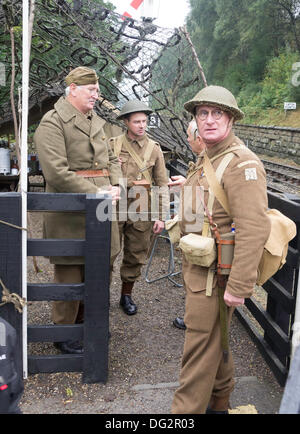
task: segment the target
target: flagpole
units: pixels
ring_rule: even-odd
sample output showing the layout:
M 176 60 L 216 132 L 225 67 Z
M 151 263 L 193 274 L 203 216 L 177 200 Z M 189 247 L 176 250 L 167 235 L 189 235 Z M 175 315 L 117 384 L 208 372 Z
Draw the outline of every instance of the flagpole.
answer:
M 21 155 L 20 176 L 20 180 L 22 204 L 22 227 L 27 229 L 27 193 L 28 171 L 28 151 L 27 147 L 28 131 L 28 107 L 29 85 L 29 4 L 29 0 L 22 0 L 23 5 L 22 28 L 22 106 L 21 140 Z M 22 297 L 27 300 L 27 231 L 23 230 L 22 233 Z M 25 305 L 22 316 L 23 344 L 23 376 L 25 380 L 28 375 L 27 350 L 27 306 Z

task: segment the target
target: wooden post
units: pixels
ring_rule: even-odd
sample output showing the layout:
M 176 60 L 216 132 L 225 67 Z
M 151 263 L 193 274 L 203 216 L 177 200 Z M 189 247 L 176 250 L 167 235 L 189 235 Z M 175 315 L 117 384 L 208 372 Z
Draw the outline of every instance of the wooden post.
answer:
M 22 251 L 21 246 L 22 230 L 0 223 L 0 277 L 6 287 L 11 293 L 15 293 L 22 297 Z M 10 223 L 14 225 L 21 226 L 21 193 L 0 193 L 0 220 Z M 18 366 L 20 370 L 19 374 L 21 378 L 23 377 L 22 366 L 22 314 L 17 311 L 13 303 L 7 303 L 0 307 L 0 316 L 12 325 L 16 329 L 17 341 Z M 0 284 L 0 304 L 1 304 L 3 289 Z
M 85 287 L 84 310 L 84 346 L 83 379 L 83 383 L 96 383 L 100 382 L 105 383 L 108 375 L 108 354 L 109 332 L 109 296 L 110 274 L 110 257 L 111 235 L 111 221 L 99 221 L 96 215 L 97 207 L 101 201 L 93 195 L 86 195 L 86 241 L 85 264 Z M 111 201 L 107 200 L 110 205 Z
M 200 75 L 204 84 L 205 88 L 206 87 L 208 86 L 204 72 L 204 71 L 198 57 L 195 49 L 188 32 L 185 26 L 181 28 L 180 29 L 186 38 L 188 42 L 191 47 L 192 51 L 194 57 L 200 72 Z

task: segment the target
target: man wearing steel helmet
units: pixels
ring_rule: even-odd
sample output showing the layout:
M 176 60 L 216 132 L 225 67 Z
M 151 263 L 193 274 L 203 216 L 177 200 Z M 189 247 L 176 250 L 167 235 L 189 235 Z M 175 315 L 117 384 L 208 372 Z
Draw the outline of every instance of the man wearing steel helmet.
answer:
M 98 78 L 94 70 L 84 67 L 79 67 L 72 70 L 65 79 L 66 85 L 66 95 L 58 100 L 53 109 L 46 113 L 42 119 L 34 135 L 34 140 L 38 153 L 46 183 L 46 191 L 53 193 L 96 193 L 106 191 L 111 193 L 114 203 L 119 197 L 119 180 L 122 175 L 118 161 L 107 143 L 103 128 L 105 123 L 92 109 L 99 96 L 99 89 Z M 72 213 L 48 213 L 44 215 L 44 237 L 49 238 L 69 238 L 80 239 L 85 238 L 85 217 L 83 213 Z M 80 283 L 84 281 L 84 257 L 63 257 L 51 256 L 50 261 L 54 266 L 54 279 L 56 283 Z M 52 317 L 55 324 L 70 324 L 83 322 L 83 304 L 78 301 L 57 301 L 53 303 Z M 81 344 L 73 341 L 57 342 L 55 346 L 63 352 L 79 354 L 83 351 Z M 120 249 L 117 222 L 112 222 L 111 256 L 116 255 Z
M 268 204 L 265 171 L 258 157 L 245 146 L 232 130 L 233 122 L 243 118 L 243 113 L 238 107 L 234 96 L 225 88 L 218 86 L 208 86 L 200 91 L 193 99 L 185 104 L 185 109 L 193 115 L 197 123 L 199 135 L 206 146 L 206 151 L 200 155 L 195 168 L 189 175 L 183 187 L 182 197 L 190 187 L 195 193 L 196 187 L 202 187 L 204 192 L 204 202 L 207 206 L 210 195 L 208 182 L 203 166 L 206 153 L 215 171 L 223 160 L 224 156 L 230 154 L 231 158 L 224 171 L 220 182 L 227 196 L 230 210 L 230 217 L 215 197 L 211 209 L 212 219 L 221 235 L 230 232 L 232 223 L 235 223 L 235 243 L 233 260 L 230 274 L 221 279 L 216 274 L 214 266 L 209 268 L 193 264 L 183 254 L 183 271 L 186 293 L 186 305 L 184 321 L 186 325 L 185 343 L 180 376 L 180 385 L 175 393 L 171 412 L 179 414 L 228 413 L 230 395 L 234 387 L 232 356 L 228 347 L 228 329 L 234 308 L 244 303 L 244 299 L 251 296 L 256 282 L 258 264 L 266 241 L 270 231 L 270 224 L 266 214 Z M 184 236 L 189 232 L 183 209 L 180 225 L 181 232 Z M 204 227 L 209 227 L 207 218 L 202 210 L 204 219 L 203 228 L 196 233 L 203 235 Z
M 109 142 L 120 162 L 127 189 L 128 210 L 136 197 L 134 191 L 144 187 L 149 192 L 144 196 L 149 210 L 151 206 L 149 197 L 152 186 L 160 187 L 162 194 L 159 201 L 159 212 L 156 217 L 148 213 L 147 221 L 134 221 L 128 214 L 124 217 L 119 212 L 119 224 L 120 244 L 123 237 L 123 259 L 120 271 L 122 283 L 120 305 L 127 315 L 134 315 L 137 311 L 137 307 L 131 297 L 134 284 L 141 274 L 141 268 L 145 264 L 150 243 L 151 231 L 155 234 L 159 234 L 164 229 L 165 211 L 168 205 L 168 181 L 163 154 L 158 143 L 153 142 L 146 133 L 148 115 L 153 112 L 146 104 L 138 100 L 133 100 L 126 103 L 119 114 L 118 119 L 123 120 L 126 128 L 125 134 L 117 137 L 111 138 Z

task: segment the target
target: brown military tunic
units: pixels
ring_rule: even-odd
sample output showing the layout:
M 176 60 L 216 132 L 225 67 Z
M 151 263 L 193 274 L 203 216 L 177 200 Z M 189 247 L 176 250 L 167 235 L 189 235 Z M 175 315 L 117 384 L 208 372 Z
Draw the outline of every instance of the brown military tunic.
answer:
M 46 192 L 53 193 L 96 193 L 110 185 L 118 185 L 122 175 L 118 161 L 106 141 L 106 137 L 103 128 L 105 121 L 100 118 L 92 111 L 90 120 L 69 103 L 65 98 L 61 97 L 55 105 L 53 109 L 44 115 L 34 135 L 34 139 L 42 169 L 46 182 Z M 85 218 L 83 213 L 47 213 L 44 217 L 44 230 L 46 238 L 72 238 L 76 239 L 85 238 Z M 77 171 L 88 169 L 109 169 L 109 176 L 104 177 L 86 178 L 76 175 Z M 57 264 L 84 264 L 84 258 L 76 257 L 52 257 L 51 262 Z M 112 230 L 112 256 L 118 253 L 120 247 L 117 232 Z
M 208 404 L 211 397 L 221 398 L 229 395 L 234 386 L 232 357 L 229 353 L 229 361 L 225 364 L 222 356 L 218 290 L 216 279 L 214 279 L 212 295 L 208 297 L 205 292 L 207 281 L 207 268 L 191 264 L 183 258 L 183 274 L 186 291 L 186 307 L 184 321 L 187 326 L 180 378 L 180 385 L 175 393 L 172 408 L 172 413 L 205 413 Z M 224 173 L 221 182 L 227 196 L 232 217 L 229 217 L 218 201 L 214 201 L 212 216 L 221 234 L 229 232 L 233 221 L 236 229 L 234 257 L 226 288 L 232 295 L 243 298 L 252 296 L 256 280 L 258 264 L 270 231 L 270 224 L 266 212 L 268 206 L 265 171 L 262 164 L 256 155 L 246 147 L 233 151 L 234 156 Z M 197 165 L 197 170 L 193 170 L 184 187 L 191 186 L 193 190 L 198 186 L 204 187 L 204 196 L 206 204 L 208 199 L 208 183 L 203 170 L 203 156 L 200 155 Z M 210 159 L 230 148 L 242 142 L 232 133 L 224 140 L 206 151 Z M 181 225 L 181 231 L 183 235 L 187 233 L 183 214 Z M 215 171 L 223 157 L 221 156 L 212 162 Z M 228 313 L 229 323 L 234 309 L 229 308 Z
M 42 119 L 34 135 L 34 141 L 38 152 L 41 165 L 46 182 L 46 192 L 53 193 L 96 193 L 110 185 L 118 185 L 122 175 L 118 161 L 106 141 L 106 137 L 103 128 L 105 122 L 92 111 L 90 115 L 90 119 L 79 111 L 62 96 L 55 105 L 53 110 L 46 113 Z M 74 213 L 70 212 L 58 213 L 49 212 L 44 214 L 44 238 L 64 238 L 85 239 L 85 213 Z M 55 264 L 55 281 L 62 283 L 78 283 L 83 281 L 84 273 L 84 257 L 50 257 L 51 262 Z M 76 319 L 79 305 L 77 301 L 70 302 L 55 302 L 53 312 L 53 322 L 58 323 L 74 323 Z M 89 169 L 109 169 L 109 176 L 104 177 L 86 178 L 76 175 L 76 171 Z M 120 248 L 117 222 L 112 222 L 111 255 L 115 255 L 119 252 Z
M 124 216 L 120 213 L 119 231 L 120 237 L 120 244 L 123 236 L 124 250 L 123 261 L 121 267 L 121 280 L 124 282 L 135 282 L 140 275 L 142 266 L 146 263 L 146 256 L 149 246 L 152 226 L 151 215 L 149 214 L 148 221 L 132 221 L 128 216 Z M 144 179 L 137 164 L 124 146 L 124 142 L 128 141 L 138 156 L 143 160 L 150 140 L 146 134 L 139 140 L 131 140 L 126 133 L 121 136 L 122 144 L 119 156 L 122 161 L 122 173 L 127 182 L 127 198 L 128 202 L 127 211 L 136 198 L 130 196 L 130 189 L 133 187 L 134 181 Z M 168 181 L 163 154 L 158 144 L 155 144 L 148 160 L 145 164 L 151 176 L 154 185 L 158 187 L 163 187 L 166 194 Z M 117 138 L 113 138 L 109 140 L 111 148 L 115 150 L 116 146 Z M 160 219 L 164 221 L 165 217 L 160 213 L 154 220 Z M 166 195 L 164 195 L 164 200 L 166 200 Z

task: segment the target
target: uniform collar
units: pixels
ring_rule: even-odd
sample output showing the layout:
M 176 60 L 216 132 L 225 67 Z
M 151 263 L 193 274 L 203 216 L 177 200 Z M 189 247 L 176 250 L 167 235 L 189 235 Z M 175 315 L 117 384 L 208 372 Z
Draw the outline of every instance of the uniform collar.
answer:
M 129 143 L 134 143 L 138 144 L 141 149 L 145 144 L 147 144 L 149 140 L 149 139 L 146 133 L 138 140 L 132 139 L 128 136 L 128 132 L 126 132 L 125 135 L 126 138 Z
M 75 125 L 87 134 L 89 134 L 92 136 L 98 133 L 98 132 L 104 125 L 105 121 L 95 114 L 94 110 L 92 110 L 85 115 L 77 109 L 64 97 L 60 97 L 54 106 L 54 107 L 58 114 L 65 123 L 69 122 L 73 118 L 75 118 Z M 90 121 L 86 116 L 90 116 L 91 117 Z
M 219 143 L 215 145 L 210 148 L 207 148 L 206 152 L 209 158 L 211 158 L 218 154 L 222 152 L 232 145 L 232 144 L 236 139 L 236 137 L 233 131 L 231 131 L 227 137 Z
M 94 117 L 95 113 L 93 110 L 92 110 L 85 114 L 80 111 L 75 107 L 63 96 L 59 98 L 59 99 L 54 106 L 55 109 L 64 122 L 67 122 L 75 116 L 80 116 L 86 119 L 90 120 Z

